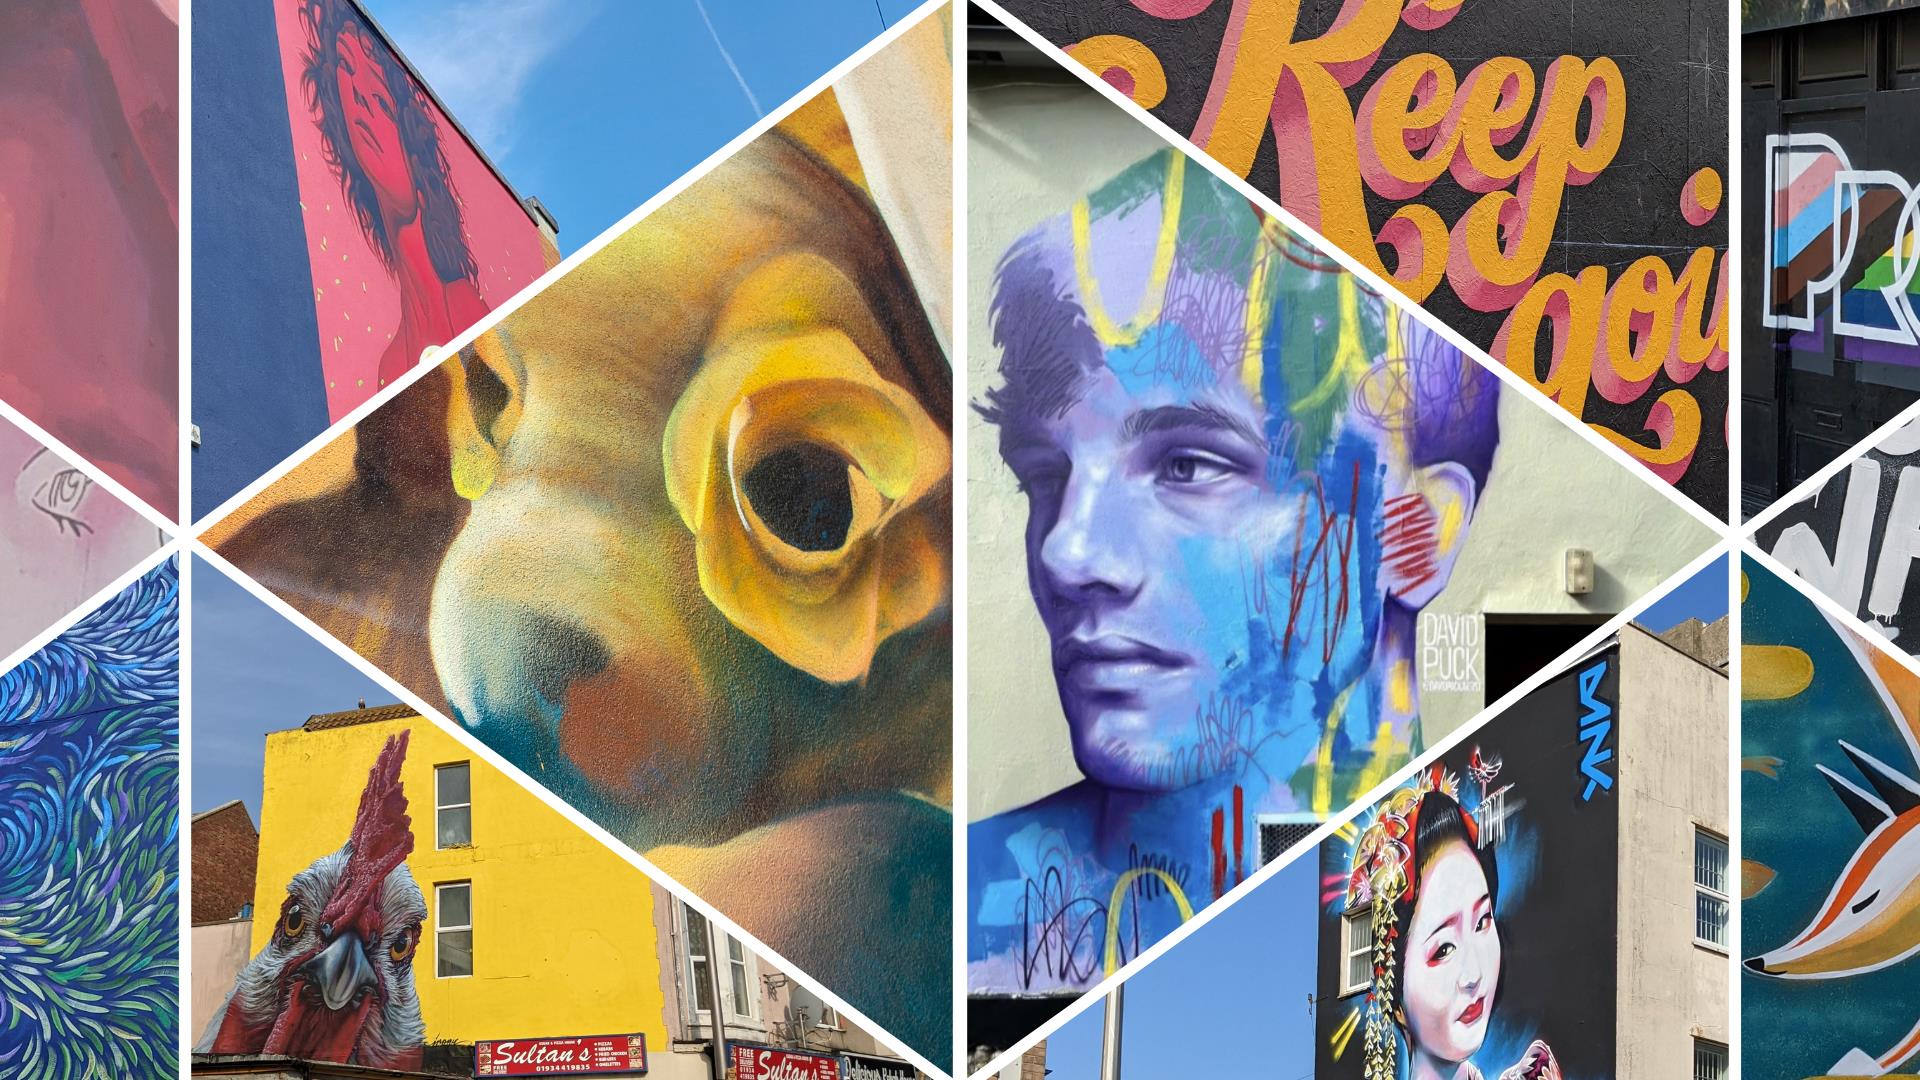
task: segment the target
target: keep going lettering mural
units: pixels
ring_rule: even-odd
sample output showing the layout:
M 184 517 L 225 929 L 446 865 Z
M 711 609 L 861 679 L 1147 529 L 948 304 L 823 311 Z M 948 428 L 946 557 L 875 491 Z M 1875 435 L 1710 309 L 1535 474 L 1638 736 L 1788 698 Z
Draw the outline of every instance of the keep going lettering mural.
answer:
M 1459 0 L 1006 0 L 1005 8 L 1477 344 L 1715 515 L 1725 513 L 1727 468 L 1726 222 L 1722 214 L 1726 113 L 1724 4 L 1630 5 L 1627 10 L 1537 7 L 1524 12 Z M 1603 38 L 1615 57 L 1569 55 Z
M 175 1076 L 179 994 L 178 865 L 178 573 L 171 560 L 155 569 L 0 678 L 0 1074 L 61 1080 Z
M 1322 1079 L 1466 1076 L 1601 1078 L 1613 1076 L 1619 813 L 1615 796 L 1619 652 L 1613 648 L 1586 659 L 1521 700 L 1320 846 L 1322 881 L 1314 1075 Z
M 974 994 L 1039 994 L 1086 989 L 1244 879 L 1259 864 L 1261 815 L 1325 816 L 1402 766 L 1417 748 L 1416 618 L 1444 586 L 1464 546 L 1497 449 L 1498 380 L 1399 306 L 1375 294 L 1183 156 L 1166 150 L 1137 163 L 1016 241 L 998 264 L 989 301 L 998 380 L 975 405 L 997 431 L 1000 456 L 1027 499 L 1025 546 L 1031 599 L 1050 639 L 1051 666 L 1080 782 L 970 825 L 968 984 Z
M 1813 586 L 1868 623 L 1871 629 L 1907 652 L 1920 652 L 1920 604 L 1908 599 L 1916 559 L 1920 559 L 1920 422 L 1912 422 L 1895 431 L 1832 477 L 1815 493 L 1788 507 L 1755 532 L 1762 547 Z
M 937 1060 L 950 1056 L 951 796 L 951 368 L 926 296 L 950 296 L 950 259 L 915 259 L 951 242 L 951 193 L 915 182 L 949 177 L 947 136 L 878 106 L 905 93 L 943 103 L 952 79 L 944 18 L 936 13 L 620 236 L 208 533 L 225 556 L 697 894 L 720 897 L 724 913 L 907 1043 Z
M 1876 1076 L 1911 1073 L 1920 1055 L 1920 990 L 1916 990 L 1914 953 L 1920 952 L 1920 922 L 1913 915 L 1920 892 L 1920 679 L 1865 639 L 1827 619 L 1812 603 L 1751 560 L 1744 567 L 1742 613 L 1742 938 L 1745 954 L 1742 994 L 1743 1058 L 1766 1063 L 1769 1076 Z
M 350 833 L 338 850 L 321 856 L 290 881 L 277 916 L 266 944 L 240 972 L 233 988 L 194 1048 L 198 1053 L 263 1054 L 391 1069 L 420 1069 L 425 1032 L 415 980 L 414 960 L 428 911 L 423 892 L 405 863 L 415 844 L 401 774 L 409 739 L 406 731 L 388 740 L 370 769 Z

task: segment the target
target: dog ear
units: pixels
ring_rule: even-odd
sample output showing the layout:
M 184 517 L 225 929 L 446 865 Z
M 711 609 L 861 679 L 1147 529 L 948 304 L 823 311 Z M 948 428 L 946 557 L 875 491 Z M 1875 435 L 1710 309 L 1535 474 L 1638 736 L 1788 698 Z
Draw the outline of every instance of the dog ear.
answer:
M 498 474 L 503 453 L 522 415 L 522 380 L 517 365 L 510 363 L 496 331 L 481 337 L 444 365 L 453 387 L 447 415 L 453 485 L 458 495 L 470 501 L 480 498 L 490 488 Z

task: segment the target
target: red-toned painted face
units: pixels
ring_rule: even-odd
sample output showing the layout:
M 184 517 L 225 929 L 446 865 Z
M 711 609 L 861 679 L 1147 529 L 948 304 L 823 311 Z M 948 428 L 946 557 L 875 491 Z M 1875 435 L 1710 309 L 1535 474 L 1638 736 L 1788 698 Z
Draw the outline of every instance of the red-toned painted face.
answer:
M 362 172 L 370 179 L 386 214 L 403 217 L 411 212 L 417 198 L 400 134 L 397 103 L 389 87 L 386 65 L 392 62 L 383 49 L 357 27 L 349 27 L 337 38 L 339 62 L 335 74 L 351 151 Z

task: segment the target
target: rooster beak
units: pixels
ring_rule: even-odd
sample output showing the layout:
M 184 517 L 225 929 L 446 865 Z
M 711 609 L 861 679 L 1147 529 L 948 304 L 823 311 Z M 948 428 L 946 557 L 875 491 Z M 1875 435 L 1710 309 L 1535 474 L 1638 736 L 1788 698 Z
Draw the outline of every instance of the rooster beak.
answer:
M 301 966 L 298 972 L 319 991 L 326 1008 L 338 1012 L 353 1001 L 358 994 L 375 987 L 375 975 L 365 956 L 365 951 L 357 934 L 348 930 L 333 940 L 324 950 Z

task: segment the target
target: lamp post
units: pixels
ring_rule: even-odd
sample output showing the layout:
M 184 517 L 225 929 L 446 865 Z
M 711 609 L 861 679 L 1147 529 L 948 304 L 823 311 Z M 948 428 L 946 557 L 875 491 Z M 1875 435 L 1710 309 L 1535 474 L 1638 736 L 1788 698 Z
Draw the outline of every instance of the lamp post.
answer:
M 1100 1076 L 1101 1080 L 1120 1080 L 1122 1065 L 1122 1037 L 1124 985 L 1116 985 L 1107 997 L 1104 1013 Z

